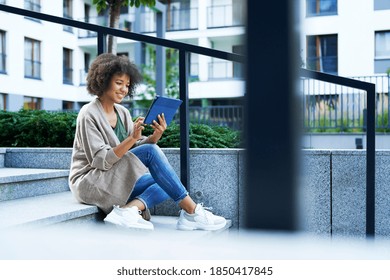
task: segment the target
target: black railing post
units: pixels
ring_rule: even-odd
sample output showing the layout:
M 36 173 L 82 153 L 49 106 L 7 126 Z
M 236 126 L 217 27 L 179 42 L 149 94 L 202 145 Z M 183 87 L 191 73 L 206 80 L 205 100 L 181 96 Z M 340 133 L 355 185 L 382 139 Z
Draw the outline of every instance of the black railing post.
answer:
M 376 129 L 375 120 L 375 105 L 376 101 L 375 84 L 370 84 L 367 89 L 367 132 L 366 165 L 366 231 L 366 237 L 375 237 L 375 127 Z
M 166 58 L 165 47 L 158 45 L 156 45 L 156 94 L 163 96 L 165 95 L 166 81 Z M 166 6 L 158 2 L 156 2 L 158 10 L 156 12 L 156 33 L 157 37 L 161 38 L 165 38 L 166 22 Z
M 189 162 L 189 108 L 188 85 L 188 52 L 180 49 L 179 52 L 179 78 L 180 94 L 180 98 L 183 102 L 180 108 L 180 172 L 181 180 L 184 186 L 190 191 L 190 185 Z

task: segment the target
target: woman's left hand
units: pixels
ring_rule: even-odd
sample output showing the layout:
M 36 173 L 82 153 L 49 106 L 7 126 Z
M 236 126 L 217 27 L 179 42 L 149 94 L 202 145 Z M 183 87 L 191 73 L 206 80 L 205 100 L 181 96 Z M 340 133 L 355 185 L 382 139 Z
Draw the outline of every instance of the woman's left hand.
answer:
M 152 127 L 154 131 L 152 135 L 149 137 L 152 142 L 157 143 L 158 141 L 162 136 L 167 127 L 167 124 L 165 119 L 164 114 L 160 114 L 162 115 L 158 115 L 158 122 L 154 120 L 152 125 L 150 126 Z

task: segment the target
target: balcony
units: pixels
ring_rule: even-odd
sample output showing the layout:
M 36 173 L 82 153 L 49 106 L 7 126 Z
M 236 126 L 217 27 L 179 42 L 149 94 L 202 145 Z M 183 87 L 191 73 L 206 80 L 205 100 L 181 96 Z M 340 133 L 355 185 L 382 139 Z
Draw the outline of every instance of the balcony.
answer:
M 212 6 L 207 8 L 207 28 L 216 28 L 238 26 L 244 26 L 243 6 L 242 3 L 235 3 L 232 5 L 228 5 Z M 166 31 L 176 31 L 197 30 L 199 27 L 198 17 L 199 19 L 199 12 L 198 8 L 179 9 L 174 7 L 167 11 L 166 22 Z M 141 13 L 140 28 L 141 33 L 156 33 L 156 14 L 153 10 L 147 9 Z M 133 31 L 132 26 L 135 19 L 134 13 L 122 14 L 119 21 L 119 29 L 122 30 Z M 101 16 L 97 17 L 83 18 L 78 20 L 85 22 L 108 27 L 108 17 Z M 79 30 L 79 38 L 96 37 L 96 33 L 84 30 Z
M 119 23 L 119 28 L 120 30 L 129 31 L 133 31 L 132 28 L 132 19 L 134 18 L 134 14 L 123 14 L 120 16 Z M 106 27 L 110 26 L 109 25 L 109 21 L 108 17 L 104 16 L 97 16 L 99 17 L 95 17 L 81 18 L 77 20 L 84 22 L 98 25 Z M 79 29 L 78 32 L 78 38 L 86 38 L 97 37 L 97 33 L 89 30 Z
M 243 7 L 242 3 L 235 3 L 232 5 L 227 5 L 211 6 L 207 8 L 207 28 L 217 28 L 235 26 L 243 26 L 244 24 Z

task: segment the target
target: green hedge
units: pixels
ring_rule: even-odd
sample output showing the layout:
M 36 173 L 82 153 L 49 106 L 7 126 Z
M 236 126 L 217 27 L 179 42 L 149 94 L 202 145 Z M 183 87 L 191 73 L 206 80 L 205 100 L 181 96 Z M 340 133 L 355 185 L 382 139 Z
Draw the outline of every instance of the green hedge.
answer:
M 72 147 L 75 132 L 77 113 L 51 113 L 41 110 L 22 110 L 18 112 L 14 112 L 0 111 L 0 146 L 5 147 Z
M 0 147 L 72 147 L 75 132 L 77 113 L 56 113 L 39 110 L 23 110 L 16 112 L 0 111 Z M 199 124 L 190 124 L 190 147 L 199 148 L 235 148 L 240 147 L 240 133 L 225 127 L 211 126 Z M 180 147 L 180 129 L 179 125 L 172 123 L 167 129 L 159 143 L 159 147 Z M 144 135 L 149 135 L 153 131 L 149 126 L 144 130 Z

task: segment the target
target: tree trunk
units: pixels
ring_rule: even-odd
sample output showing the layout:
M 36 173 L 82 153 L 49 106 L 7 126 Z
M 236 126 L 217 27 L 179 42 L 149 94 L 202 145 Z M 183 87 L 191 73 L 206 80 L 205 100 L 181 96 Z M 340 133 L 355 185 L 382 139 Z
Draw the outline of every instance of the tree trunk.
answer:
M 109 27 L 112 28 L 118 29 L 119 27 L 119 23 L 121 4 L 122 0 L 115 0 L 110 3 L 109 10 Z M 110 53 L 116 54 L 117 52 L 117 38 L 110 35 L 108 37 L 108 50 L 106 50 Z

